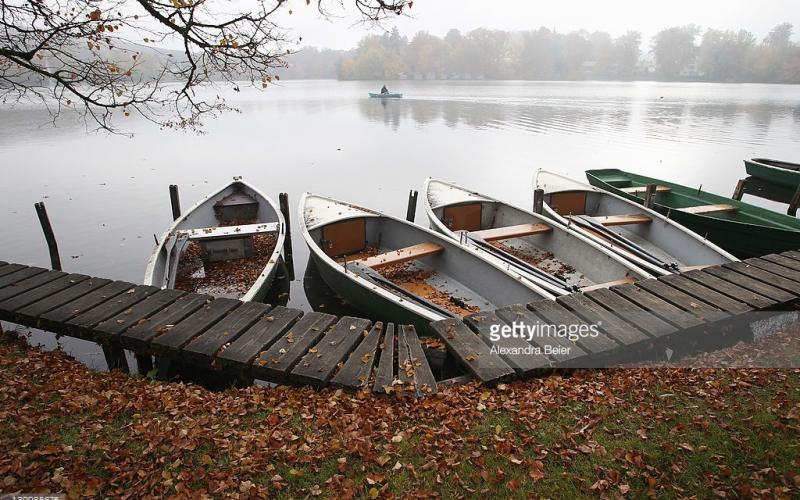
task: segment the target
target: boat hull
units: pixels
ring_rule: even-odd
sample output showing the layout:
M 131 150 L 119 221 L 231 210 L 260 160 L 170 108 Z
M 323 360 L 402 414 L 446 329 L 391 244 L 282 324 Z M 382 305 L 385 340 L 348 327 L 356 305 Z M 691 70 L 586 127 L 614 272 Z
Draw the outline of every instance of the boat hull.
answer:
M 369 93 L 369 97 L 371 98 L 390 99 L 399 99 L 403 97 L 403 93 Z
M 800 184 L 800 171 L 768 164 L 760 161 L 758 159 L 744 160 L 746 171 L 749 175 L 768 182 L 796 189 Z M 800 168 L 800 164 L 796 167 Z

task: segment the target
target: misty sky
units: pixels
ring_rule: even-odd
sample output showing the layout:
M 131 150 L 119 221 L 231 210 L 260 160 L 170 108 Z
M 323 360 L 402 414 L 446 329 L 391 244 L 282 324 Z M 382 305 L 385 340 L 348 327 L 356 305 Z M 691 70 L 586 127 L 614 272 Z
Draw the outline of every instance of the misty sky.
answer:
M 694 23 L 704 28 L 735 29 L 745 28 L 751 31 L 760 41 L 773 26 L 782 22 L 790 22 L 795 25 L 795 40 L 800 39 L 800 0 L 555 0 L 415 0 L 411 18 L 397 18 L 384 23 L 384 27 L 397 26 L 403 34 L 410 37 L 418 31 L 423 30 L 441 36 L 454 27 L 466 32 L 477 27 L 483 27 L 510 31 L 531 29 L 543 26 L 565 32 L 581 29 L 605 31 L 616 37 L 629 29 L 642 31 L 644 48 L 652 35 L 664 27 Z M 293 15 L 282 14 L 277 20 L 282 27 L 290 28 L 292 36 L 303 36 L 302 45 L 343 49 L 353 48 L 366 33 L 380 33 L 381 29 L 358 24 L 353 0 L 343 0 L 346 9 L 330 9 L 337 16 L 329 20 L 322 18 L 316 8 L 316 0 L 307 7 L 305 0 L 292 0 L 288 3 Z M 245 6 L 247 2 L 239 0 L 238 5 Z M 332 7 L 337 0 L 328 0 Z

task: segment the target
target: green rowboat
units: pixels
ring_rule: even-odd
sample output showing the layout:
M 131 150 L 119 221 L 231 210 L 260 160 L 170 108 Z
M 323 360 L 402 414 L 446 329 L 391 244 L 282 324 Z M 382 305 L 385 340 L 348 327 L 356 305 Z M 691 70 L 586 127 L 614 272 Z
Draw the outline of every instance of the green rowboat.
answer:
M 697 189 L 615 169 L 586 170 L 586 176 L 592 185 L 640 203 L 644 202 L 645 190 L 648 183 L 657 185 L 653 208 L 739 257 L 744 258 L 800 249 L 800 220 L 790 216 Z
M 797 164 L 783 161 L 760 158 L 753 158 L 752 160 L 744 160 L 746 171 L 750 176 L 769 182 L 796 189 L 800 186 L 800 164 Z

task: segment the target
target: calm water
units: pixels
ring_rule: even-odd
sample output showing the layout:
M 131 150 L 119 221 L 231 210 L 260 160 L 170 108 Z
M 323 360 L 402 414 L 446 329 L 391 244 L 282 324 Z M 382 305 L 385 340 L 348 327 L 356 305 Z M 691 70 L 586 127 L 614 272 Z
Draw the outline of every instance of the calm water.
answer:
M 405 93 L 405 99 L 383 102 L 366 98 L 366 93 L 381 86 L 370 82 L 296 81 L 262 92 L 246 90 L 226 96 L 241 111 L 208 121 L 204 136 L 161 130 L 131 118 L 125 129 L 134 133 L 134 138 L 87 132 L 84 123 L 65 117 L 54 128 L 44 110 L 28 107 L 0 108 L 0 155 L 3 175 L 0 214 L 3 229 L 0 259 L 43 266 L 50 265 L 46 247 L 32 204 L 44 200 L 56 233 L 65 270 L 140 282 L 154 241 L 171 222 L 168 184 L 179 184 L 183 209 L 238 174 L 276 198 L 279 192 L 288 192 L 292 206 L 296 280 L 290 284 L 289 305 L 304 308 L 329 301 L 323 288 L 303 285 L 308 252 L 296 226 L 296 202 L 303 190 L 334 196 L 404 217 L 408 190 L 419 189 L 426 176 L 448 179 L 526 207 L 530 205 L 532 177 L 537 168 L 545 168 L 584 179 L 584 169 L 614 167 L 665 178 L 729 196 L 744 173 L 742 158 L 760 156 L 800 161 L 800 86 L 697 84 L 561 82 L 388 82 L 389 89 Z M 93 345 L 72 339 L 60 339 L 63 348 L 91 366 L 105 367 L 101 354 Z M 32 341 L 51 347 L 56 345 L 52 335 L 35 332 Z M 420 210 L 416 221 L 428 225 Z M 745 201 L 766 203 L 746 196 Z

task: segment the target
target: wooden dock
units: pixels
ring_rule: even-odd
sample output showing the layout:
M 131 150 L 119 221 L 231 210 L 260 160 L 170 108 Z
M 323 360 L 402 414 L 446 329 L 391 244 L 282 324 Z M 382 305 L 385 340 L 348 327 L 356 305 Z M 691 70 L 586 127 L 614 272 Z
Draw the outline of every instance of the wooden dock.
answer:
M 419 397 L 437 393 L 437 382 L 422 343 L 413 327 L 294 309 L 209 296 L 0 262 L 0 320 L 96 342 L 103 346 L 110 368 L 128 369 L 124 349 L 131 350 L 145 366 L 153 355 L 243 378 L 322 387 L 331 385 L 352 390 L 369 389 L 379 393 L 410 394 Z M 433 322 L 430 328 L 446 345 L 446 355 L 456 359 L 466 373 L 486 384 L 578 367 L 598 367 L 644 359 L 659 359 L 668 350 L 680 354 L 717 348 L 749 337 L 753 311 L 794 310 L 800 296 L 800 252 L 794 251 L 601 289 L 474 314 L 462 319 Z M 599 325 L 598 335 L 573 341 L 555 337 L 540 339 L 505 338 L 491 342 L 492 329 L 517 324 Z M 492 346 L 506 349 L 506 353 L 492 353 Z

